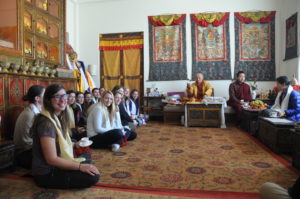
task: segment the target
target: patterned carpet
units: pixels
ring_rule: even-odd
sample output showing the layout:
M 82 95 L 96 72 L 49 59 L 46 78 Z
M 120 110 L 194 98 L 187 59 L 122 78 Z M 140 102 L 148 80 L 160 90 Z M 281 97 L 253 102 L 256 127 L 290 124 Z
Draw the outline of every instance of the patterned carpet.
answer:
M 282 163 L 285 162 L 272 153 L 266 150 L 237 128 L 217 129 L 219 128 L 187 128 L 179 126 L 163 125 L 158 123 L 146 126 L 138 129 L 138 138 L 127 146 L 115 153 L 109 151 L 101 150 L 94 151 L 92 155 L 96 165 L 100 168 L 102 175 L 100 185 L 106 185 L 110 187 L 122 187 L 151 190 L 155 187 L 155 190 L 191 191 L 197 192 L 204 191 L 257 193 L 261 184 L 268 181 L 275 182 L 285 187 L 290 186 L 298 175 Z
M 158 123 L 152 123 L 137 130 L 138 138 L 132 142 L 128 142 L 127 146 L 114 153 L 108 150 L 93 150 L 92 155 L 94 161 L 101 172 L 101 179 L 95 187 L 84 190 L 72 191 L 46 190 L 40 189 L 34 185 L 31 179 L 22 180 L 18 177 L 0 177 L 0 198 L 47 198 L 51 199 L 64 198 L 91 198 L 95 199 L 118 198 L 167 198 L 174 199 L 188 197 L 218 199 L 250 199 L 259 198 L 258 191 L 261 184 L 268 181 L 276 182 L 284 187 L 289 187 L 297 177 L 296 171 L 283 160 L 246 134 L 236 128 L 219 129 L 215 128 L 186 128 L 181 126 L 165 125 Z M 21 176 L 15 172 L 14 176 Z
M 155 199 L 190 199 L 193 197 L 172 196 L 168 196 L 163 193 L 155 194 L 157 193 L 148 193 L 136 192 L 112 189 L 106 189 L 102 188 L 94 187 L 88 189 L 80 190 L 63 190 L 43 189 L 39 188 L 34 184 L 32 180 L 25 180 L 4 178 L 0 178 L 0 198 L 3 199 Z M 209 198 L 202 198 L 205 199 L 211 199 Z

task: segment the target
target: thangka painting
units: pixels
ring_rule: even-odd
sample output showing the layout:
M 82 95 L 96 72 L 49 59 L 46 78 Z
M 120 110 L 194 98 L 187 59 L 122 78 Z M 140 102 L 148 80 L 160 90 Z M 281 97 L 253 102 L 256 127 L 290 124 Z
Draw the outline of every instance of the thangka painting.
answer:
M 179 25 L 174 25 L 176 26 L 159 26 L 154 28 L 154 38 L 155 36 L 154 43 L 154 61 L 157 62 L 178 62 L 182 61 L 182 44 L 181 39 L 182 35 L 182 31 Z
M 193 57 L 192 66 L 192 75 L 200 72 L 204 74 L 205 79 L 212 80 L 218 80 L 231 79 L 230 57 L 229 26 L 229 13 L 228 12 L 224 13 L 205 13 L 191 14 L 192 34 L 192 59 Z
M 275 78 L 275 17 L 275 11 L 263 11 L 261 12 L 240 12 L 235 13 L 235 43 L 236 47 L 235 58 L 235 73 L 241 70 L 245 72 L 247 80 L 254 81 L 273 81 Z
M 297 57 L 298 57 L 298 51 L 297 26 L 297 13 L 296 13 L 290 17 L 286 20 L 286 47 L 285 56 L 285 60 L 291 59 Z
M 270 61 L 271 57 L 270 56 L 270 24 L 263 24 L 259 23 L 245 24 L 242 23 L 240 27 L 241 32 L 240 35 L 241 46 L 240 53 L 240 60 L 245 61 Z
M 180 80 L 187 80 L 186 61 L 185 25 L 186 21 L 185 19 L 186 15 L 182 14 L 183 15 L 178 15 L 171 15 L 149 16 L 149 48 L 150 57 L 149 64 L 150 62 L 149 79 L 151 81 Z

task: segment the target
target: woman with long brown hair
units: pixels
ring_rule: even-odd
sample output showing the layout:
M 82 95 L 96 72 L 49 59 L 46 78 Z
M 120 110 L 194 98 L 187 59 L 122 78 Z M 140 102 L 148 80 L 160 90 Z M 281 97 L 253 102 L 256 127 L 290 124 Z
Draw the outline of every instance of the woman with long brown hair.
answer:
M 53 84 L 46 89 L 43 102 L 43 108 L 40 115 L 37 116 L 32 127 L 31 132 L 33 135 L 33 155 L 32 170 L 34 177 L 34 179 L 38 186 L 49 188 L 59 188 L 63 189 L 72 188 L 85 188 L 94 185 L 99 179 L 99 171 L 93 164 L 84 164 L 85 158 L 74 158 L 73 151 L 73 145 L 69 133 L 71 130 L 70 118 L 69 114 L 66 110 L 68 96 L 63 86 L 59 84 Z M 79 147 L 77 142 L 75 147 Z

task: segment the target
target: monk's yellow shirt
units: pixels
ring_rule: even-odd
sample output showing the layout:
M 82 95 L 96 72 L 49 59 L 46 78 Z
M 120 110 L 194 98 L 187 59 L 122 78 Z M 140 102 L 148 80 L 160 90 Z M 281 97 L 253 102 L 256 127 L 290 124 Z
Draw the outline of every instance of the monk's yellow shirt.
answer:
M 203 95 L 211 96 L 212 94 L 212 88 L 210 83 L 206 81 L 203 81 L 202 86 L 202 91 Z M 187 93 L 189 97 L 193 97 L 197 98 L 198 94 L 198 88 L 197 83 L 193 83 L 190 87 L 191 88 L 187 89 Z

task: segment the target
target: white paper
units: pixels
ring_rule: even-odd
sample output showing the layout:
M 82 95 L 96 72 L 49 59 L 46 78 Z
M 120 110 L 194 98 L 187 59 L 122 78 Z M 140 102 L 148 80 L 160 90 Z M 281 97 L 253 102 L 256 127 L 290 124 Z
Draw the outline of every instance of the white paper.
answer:
M 264 118 L 264 119 L 269 121 L 273 123 L 281 123 L 288 124 L 293 123 L 293 121 L 283 118 Z

